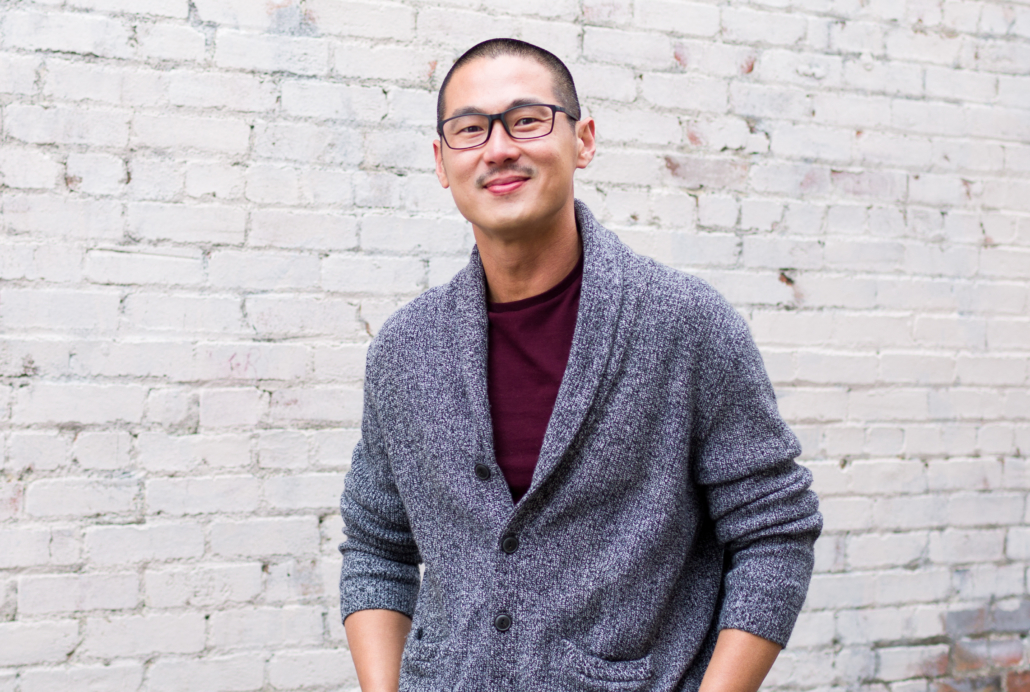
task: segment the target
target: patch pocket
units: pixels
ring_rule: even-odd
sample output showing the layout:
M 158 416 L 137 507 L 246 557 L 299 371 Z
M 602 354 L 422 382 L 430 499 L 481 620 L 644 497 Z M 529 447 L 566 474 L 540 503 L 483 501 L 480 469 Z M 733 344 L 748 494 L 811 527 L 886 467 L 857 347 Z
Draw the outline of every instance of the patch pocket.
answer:
M 641 689 L 654 675 L 653 662 L 650 654 L 640 659 L 612 661 L 589 654 L 567 640 L 564 640 L 566 671 L 566 676 L 577 685 L 576 689 L 590 690 L 592 692 L 625 692 Z

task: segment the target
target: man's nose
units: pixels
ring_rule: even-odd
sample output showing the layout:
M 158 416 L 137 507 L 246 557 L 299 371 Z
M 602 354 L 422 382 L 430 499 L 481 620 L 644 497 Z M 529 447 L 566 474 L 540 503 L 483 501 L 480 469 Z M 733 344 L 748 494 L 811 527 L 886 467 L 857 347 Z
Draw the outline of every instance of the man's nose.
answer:
M 484 156 L 487 161 L 496 162 L 501 162 L 518 158 L 520 151 L 517 146 L 515 141 L 510 137 L 504 127 L 503 122 L 499 119 L 492 124 L 493 129 L 487 141 L 484 146 Z

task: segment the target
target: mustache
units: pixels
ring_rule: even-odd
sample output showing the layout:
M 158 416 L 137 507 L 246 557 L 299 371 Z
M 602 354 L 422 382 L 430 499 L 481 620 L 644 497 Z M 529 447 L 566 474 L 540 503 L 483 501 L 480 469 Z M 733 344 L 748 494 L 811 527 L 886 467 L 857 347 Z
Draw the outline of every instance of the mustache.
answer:
M 513 163 L 505 165 L 489 171 L 483 174 L 476 179 L 476 185 L 481 188 L 485 186 L 488 181 L 503 173 L 513 173 L 519 175 L 523 175 L 527 177 L 533 177 L 535 170 L 534 168 Z

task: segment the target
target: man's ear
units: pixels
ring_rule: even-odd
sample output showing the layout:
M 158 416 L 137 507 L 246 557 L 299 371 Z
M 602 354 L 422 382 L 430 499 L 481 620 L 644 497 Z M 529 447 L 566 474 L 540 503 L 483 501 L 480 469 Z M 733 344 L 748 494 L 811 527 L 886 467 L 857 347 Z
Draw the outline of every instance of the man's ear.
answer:
M 592 160 L 596 152 L 595 123 L 592 118 L 586 118 L 576 123 L 577 151 L 577 157 L 576 162 L 577 168 L 585 168 Z
M 439 139 L 433 141 L 433 148 L 436 167 L 436 174 L 443 188 L 449 188 L 449 181 L 444 166 L 442 156 L 442 149 L 443 145 L 441 140 Z

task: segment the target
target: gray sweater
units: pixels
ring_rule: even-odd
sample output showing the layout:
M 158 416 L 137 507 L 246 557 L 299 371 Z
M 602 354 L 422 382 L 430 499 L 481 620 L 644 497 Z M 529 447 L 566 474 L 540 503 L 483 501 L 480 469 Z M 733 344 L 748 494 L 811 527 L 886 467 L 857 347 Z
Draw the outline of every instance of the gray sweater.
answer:
M 697 690 L 720 628 L 738 628 L 785 645 L 805 597 L 813 562 L 812 545 L 822 527 L 809 472 L 792 461 L 801 448 L 779 415 L 772 389 L 744 320 L 705 282 L 631 252 L 577 200 L 576 213 L 584 250 L 582 291 L 571 352 L 529 491 L 516 506 L 494 457 L 487 391 L 487 319 L 483 269 L 477 251 L 449 284 L 429 290 L 391 316 L 371 345 L 367 362 L 362 430 L 340 504 L 346 526 L 341 581 L 342 616 L 371 607 L 395 610 L 413 617 L 401 669 L 401 691 L 670 691 Z

